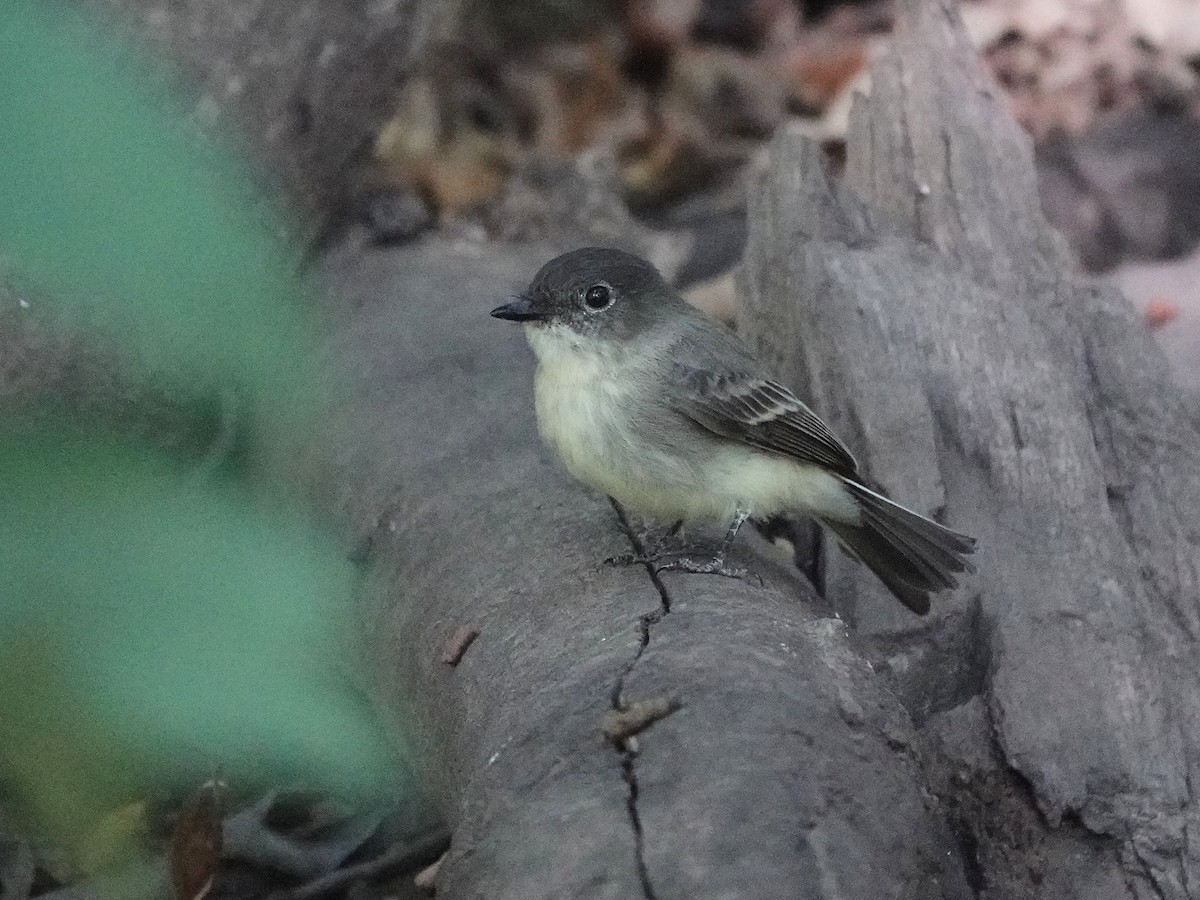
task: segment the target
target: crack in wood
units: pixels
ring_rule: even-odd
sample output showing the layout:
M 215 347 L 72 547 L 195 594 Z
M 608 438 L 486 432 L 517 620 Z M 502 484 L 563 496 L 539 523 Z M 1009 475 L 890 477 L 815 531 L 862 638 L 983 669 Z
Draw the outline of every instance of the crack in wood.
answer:
M 638 804 L 639 788 L 635 763 L 637 752 L 631 740 L 619 752 L 621 756 L 621 771 L 628 788 L 627 807 L 634 838 L 637 871 L 645 900 L 657 900 L 645 859 L 645 837 Z M 671 612 L 671 598 L 653 563 L 648 561 L 644 564 L 660 599 L 660 608 L 640 617 L 641 638 L 638 649 L 629 663 L 620 674 L 615 682 L 610 700 L 614 712 L 619 713 L 624 709 L 623 694 L 626 681 L 648 647 L 652 638 L 652 628 Z M 624 510 L 616 500 L 609 498 L 619 524 L 629 540 L 635 555 L 640 558 L 649 558 L 644 543 L 631 525 Z
M 622 752 L 622 772 L 628 788 L 627 806 L 635 839 L 637 870 L 645 900 L 658 900 L 650 878 L 644 855 L 644 834 L 638 807 L 639 788 L 635 768 L 636 751 L 629 749 Z

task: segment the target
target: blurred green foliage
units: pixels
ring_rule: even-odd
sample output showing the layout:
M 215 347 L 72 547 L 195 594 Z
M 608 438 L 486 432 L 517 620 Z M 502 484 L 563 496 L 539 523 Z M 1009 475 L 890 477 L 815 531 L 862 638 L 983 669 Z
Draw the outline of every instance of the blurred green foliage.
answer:
M 287 390 L 312 384 L 310 307 L 299 300 L 291 250 L 282 239 L 283 223 L 271 210 L 236 153 L 204 133 L 169 90 L 167 79 L 138 55 L 133 45 L 99 26 L 73 4 L 8 0 L 0 6 L 0 147 L 0 249 L 25 275 L 86 315 L 92 327 L 119 338 L 147 364 L 183 379 L 237 378 L 269 392 L 272 408 L 287 407 Z
M 298 780 L 346 795 L 371 794 L 392 783 L 397 761 L 365 701 L 350 688 L 357 672 L 347 629 L 354 572 L 334 540 L 302 516 L 279 467 L 195 469 L 205 447 L 171 453 L 111 429 L 82 428 L 50 408 L 34 424 L 8 415 L 0 434 L 0 781 L 58 837 L 76 843 L 106 811 L 166 786 L 198 783 L 218 773 L 247 785 Z M 263 454 L 304 442 L 322 405 L 310 301 L 297 277 L 284 223 L 263 200 L 238 153 L 202 136 L 161 75 L 126 42 L 72 5 L 32 0 L 3 0 L 0 20 L 0 262 L 53 297 L 52 321 L 112 343 L 161 383 L 186 386 L 209 416 L 232 392 L 255 419 L 240 427 Z

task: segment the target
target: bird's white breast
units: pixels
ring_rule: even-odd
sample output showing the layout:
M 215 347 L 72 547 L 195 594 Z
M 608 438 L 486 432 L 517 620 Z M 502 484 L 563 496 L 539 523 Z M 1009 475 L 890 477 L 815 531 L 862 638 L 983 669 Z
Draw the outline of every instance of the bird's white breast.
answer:
M 654 418 L 655 404 L 644 392 L 657 387 L 633 366 L 653 361 L 648 357 L 632 362 L 620 345 L 610 341 L 588 341 L 564 326 L 538 326 L 527 329 L 528 338 L 540 361 L 535 385 L 538 426 L 544 440 L 557 451 L 572 476 L 616 499 L 637 515 L 660 520 L 728 520 L 738 510 L 763 516 L 790 509 L 852 521 L 858 513 L 838 480 L 820 468 L 758 450 L 687 425 L 684 419 Z M 654 434 L 638 431 L 656 426 Z
M 576 334 L 563 326 L 544 326 L 528 329 L 528 337 L 540 361 L 536 381 L 536 409 L 539 429 L 545 441 L 556 450 L 572 475 L 606 493 L 619 496 L 626 454 L 633 452 L 628 433 L 628 409 L 631 380 L 620 377 L 623 361 L 617 358 L 620 350 L 607 344 L 586 347 Z

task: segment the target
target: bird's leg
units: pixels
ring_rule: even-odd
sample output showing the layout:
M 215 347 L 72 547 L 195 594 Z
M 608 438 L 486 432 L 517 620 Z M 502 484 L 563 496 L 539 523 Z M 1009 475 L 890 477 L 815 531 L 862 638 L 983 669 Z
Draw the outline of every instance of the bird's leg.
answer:
M 745 568 L 726 566 L 725 560 L 741 527 L 749 516 L 749 513 L 739 509 L 730 524 L 714 558 L 706 561 L 699 561 L 689 557 L 682 557 L 662 564 L 656 567 L 656 571 L 681 571 L 699 574 L 715 574 L 735 578 L 743 578 L 748 572 Z
M 631 537 L 638 552 L 623 554 L 606 558 L 603 563 L 612 566 L 624 566 L 655 563 L 667 554 L 667 546 L 670 542 L 680 531 L 683 525 L 683 520 L 679 520 L 673 524 L 669 530 L 662 534 L 656 539 L 652 537 L 652 529 L 648 528 L 634 535 L 631 531 Z

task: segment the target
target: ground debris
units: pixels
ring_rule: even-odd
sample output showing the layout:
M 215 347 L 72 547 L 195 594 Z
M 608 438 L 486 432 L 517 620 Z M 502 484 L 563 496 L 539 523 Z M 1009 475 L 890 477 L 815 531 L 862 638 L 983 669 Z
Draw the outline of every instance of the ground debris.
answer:
M 442 649 L 440 658 L 442 662 L 452 667 L 457 666 L 471 645 L 479 635 L 479 630 L 465 625 L 459 627 L 446 642 Z
M 619 747 L 657 722 L 679 710 L 683 706 L 680 696 L 671 694 L 634 702 L 619 709 L 606 710 L 602 724 L 602 731 L 606 739 Z

